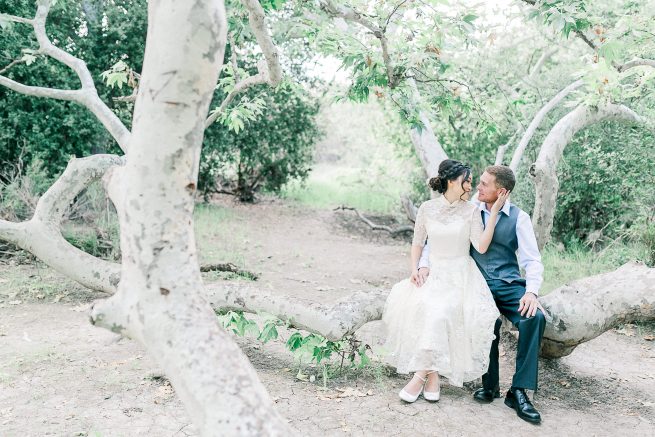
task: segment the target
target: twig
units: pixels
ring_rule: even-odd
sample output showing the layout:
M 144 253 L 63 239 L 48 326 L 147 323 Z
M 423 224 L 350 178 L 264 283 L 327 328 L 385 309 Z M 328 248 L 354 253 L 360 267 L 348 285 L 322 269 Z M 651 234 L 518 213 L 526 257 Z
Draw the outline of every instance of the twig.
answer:
M 401 226 L 394 229 L 388 226 L 375 224 L 371 220 L 367 218 L 362 214 L 355 208 L 342 205 L 334 209 L 334 211 L 341 210 L 350 210 L 355 212 L 359 218 L 367 224 L 371 229 L 376 230 L 382 230 L 388 232 L 392 235 L 396 235 L 400 233 L 408 232 L 412 232 L 414 230 L 413 226 Z

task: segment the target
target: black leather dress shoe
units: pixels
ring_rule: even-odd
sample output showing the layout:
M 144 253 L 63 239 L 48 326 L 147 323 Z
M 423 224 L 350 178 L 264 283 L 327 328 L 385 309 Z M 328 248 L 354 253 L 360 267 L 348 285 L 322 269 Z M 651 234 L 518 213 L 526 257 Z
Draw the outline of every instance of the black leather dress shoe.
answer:
M 494 389 L 496 390 L 481 388 L 474 392 L 473 396 L 476 401 L 484 403 L 488 403 L 492 402 L 496 398 L 501 398 L 499 388 Z
M 508 390 L 504 403 L 509 407 L 516 410 L 518 417 L 530 423 L 539 424 L 541 421 L 541 417 L 538 411 L 534 407 L 530 401 L 524 389 L 518 388 Z

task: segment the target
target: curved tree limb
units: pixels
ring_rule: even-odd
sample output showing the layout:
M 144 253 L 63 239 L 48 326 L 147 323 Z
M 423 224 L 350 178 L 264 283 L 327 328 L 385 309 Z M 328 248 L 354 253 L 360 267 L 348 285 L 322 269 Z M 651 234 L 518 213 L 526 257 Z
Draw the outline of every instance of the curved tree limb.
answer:
M 580 344 L 596 337 L 622 323 L 638 321 L 655 320 L 655 269 L 636 263 L 628 263 L 617 270 L 577 280 L 556 289 L 539 300 L 552 319 L 546 326 L 541 355 L 548 358 L 558 358 L 568 355 Z M 210 283 L 205 286 L 209 301 L 216 310 L 237 310 L 254 313 L 262 311 L 272 314 L 298 328 L 321 335 L 334 342 L 353 333 L 363 325 L 381 318 L 389 290 L 381 289 L 358 291 L 331 304 L 323 304 L 313 301 L 284 296 L 258 287 L 242 284 Z
M 616 120 L 634 123 L 642 123 L 642 118 L 624 105 L 606 104 L 598 108 L 594 108 L 580 105 L 570 112 L 556 123 L 543 142 L 537 159 L 530 169 L 530 175 L 534 178 L 535 188 L 535 203 L 532 220 L 540 250 L 549 241 L 553 223 L 559 184 L 557 177 L 557 167 L 565 147 L 571 140 L 576 133 L 588 126 L 604 120 Z
M 272 314 L 295 327 L 319 334 L 332 341 L 340 340 L 345 336 L 353 333 L 359 328 L 368 322 L 380 319 L 389 290 L 357 291 L 331 305 L 319 303 L 312 300 L 307 300 L 284 296 L 263 289 L 242 284 L 222 284 L 215 283 L 204 285 L 208 299 L 215 310 L 237 310 L 255 313 L 263 311 Z
M 29 86 L 21 84 L 0 75 L 0 84 L 20 93 L 40 97 L 48 97 L 63 100 L 73 101 L 87 107 L 98 119 L 114 138 L 123 151 L 127 153 L 127 146 L 130 134 L 126 127 L 107 105 L 99 97 L 94 82 L 85 62 L 52 44 L 46 33 L 46 21 L 51 5 L 51 0 L 39 0 L 37 10 L 34 19 L 28 19 L 2 14 L 2 18 L 20 23 L 29 24 L 33 27 L 39 46 L 39 52 L 47 55 L 71 68 L 78 76 L 82 87 L 78 90 L 62 90 Z
M 264 11 L 258 0 L 242 0 L 244 6 L 248 9 L 250 26 L 265 57 L 267 65 L 267 82 L 273 87 L 277 86 L 282 79 L 282 70 L 279 61 L 279 55 L 276 47 L 274 44 L 268 29 Z
M 517 171 L 526 148 L 538 128 L 548 113 L 573 91 L 584 84 L 584 80 L 578 80 L 563 89 L 557 94 L 545 105 L 538 111 L 522 136 L 515 150 L 509 167 L 515 172 Z
M 115 291 L 120 277 L 120 265 L 97 258 L 78 249 L 65 240 L 61 234 L 60 225 L 66 211 L 76 196 L 92 182 L 99 179 L 109 168 L 123 164 L 123 159 L 114 155 L 94 155 L 86 158 L 72 159 L 64 172 L 39 200 L 32 218 L 28 221 L 20 223 L 0 221 L 0 239 L 10 242 L 30 252 L 52 268 L 91 289 L 111 294 Z
M 0 84 L 16 92 L 27 95 L 37 97 L 51 98 L 59 100 L 64 100 L 73 101 L 78 103 L 82 103 L 83 91 L 81 90 L 67 90 L 43 87 L 25 85 L 10 79 L 4 76 L 0 76 Z
M 320 0 L 320 6 L 325 12 L 334 17 L 339 17 L 358 24 L 367 29 L 380 41 L 383 61 L 387 75 L 388 85 L 391 89 L 395 88 L 400 82 L 400 77 L 394 73 L 394 69 L 389 50 L 388 44 L 388 40 L 386 36 L 386 27 L 381 27 L 369 20 L 362 14 L 353 8 L 345 5 L 336 5 L 330 0 Z M 388 19 L 388 21 L 397 10 L 402 4 L 393 10 Z
M 623 72 L 631 68 L 642 66 L 647 66 L 655 68 L 655 60 L 638 58 L 636 58 L 618 67 L 618 72 Z
M 205 122 L 205 129 L 212 125 L 223 113 L 236 96 L 251 87 L 260 84 L 268 84 L 272 87 L 276 87 L 282 80 L 282 71 L 279 59 L 279 55 L 276 47 L 267 28 L 265 13 L 258 0 L 241 0 L 249 13 L 249 22 L 259 45 L 264 55 L 265 62 L 259 62 L 257 66 L 258 73 L 239 81 L 238 75 L 234 77 L 237 82 L 232 90 L 228 94 L 218 108 L 211 113 Z M 231 60 L 235 75 L 237 74 L 236 57 L 234 43 L 232 46 L 232 56 Z

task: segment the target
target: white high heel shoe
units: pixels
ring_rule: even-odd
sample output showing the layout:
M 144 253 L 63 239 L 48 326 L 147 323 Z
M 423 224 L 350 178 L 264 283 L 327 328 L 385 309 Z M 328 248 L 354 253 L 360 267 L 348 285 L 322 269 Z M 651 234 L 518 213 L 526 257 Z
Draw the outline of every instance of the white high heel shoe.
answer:
M 440 397 L 440 385 L 438 386 L 438 390 L 435 392 L 429 392 L 425 391 L 425 386 L 424 384 L 423 391 L 423 398 L 427 400 L 433 402 L 439 401 Z M 432 373 L 436 373 L 439 374 L 435 371 L 431 371 L 427 372 L 426 377 Z
M 412 377 L 416 377 L 421 380 L 423 384 L 419 390 L 418 390 L 417 394 L 413 395 L 409 393 L 403 388 L 399 393 L 399 395 L 400 399 L 408 403 L 412 403 L 416 401 L 422 392 L 423 391 L 423 387 L 426 381 L 426 377 L 425 379 L 417 374 L 413 374 L 415 375 Z

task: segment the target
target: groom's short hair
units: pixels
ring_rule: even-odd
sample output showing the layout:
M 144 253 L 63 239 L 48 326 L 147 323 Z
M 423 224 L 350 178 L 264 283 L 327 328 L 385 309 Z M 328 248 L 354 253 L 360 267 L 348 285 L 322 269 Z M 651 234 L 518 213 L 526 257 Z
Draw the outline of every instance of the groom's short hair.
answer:
M 509 191 L 511 191 L 515 188 L 516 180 L 514 173 L 509 167 L 501 165 L 493 165 L 486 168 L 485 171 L 489 174 L 495 176 L 496 182 L 497 185 Z

